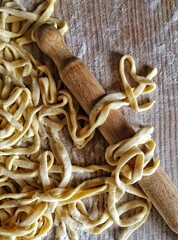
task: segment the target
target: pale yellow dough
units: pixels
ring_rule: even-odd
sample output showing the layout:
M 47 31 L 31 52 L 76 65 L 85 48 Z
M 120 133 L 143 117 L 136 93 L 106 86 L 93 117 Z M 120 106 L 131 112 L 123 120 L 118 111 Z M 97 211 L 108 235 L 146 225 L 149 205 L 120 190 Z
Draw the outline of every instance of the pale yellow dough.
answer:
M 93 138 L 96 128 L 103 124 L 111 109 L 117 109 L 125 105 L 129 105 L 139 111 L 147 110 L 153 105 L 153 101 L 142 105 L 138 105 L 138 97 L 155 89 L 156 85 L 152 80 L 158 70 L 154 69 L 147 77 L 137 75 L 134 59 L 129 54 L 122 57 L 120 63 L 120 73 L 123 86 L 125 91 L 108 95 L 96 104 L 89 117 L 78 114 L 79 107 L 75 106 L 72 96 L 69 91 L 57 86 L 49 69 L 34 58 L 24 45 L 35 41 L 34 30 L 41 24 L 45 22 L 52 23 L 63 35 L 68 29 L 66 21 L 51 18 L 54 8 L 55 0 L 46 1 L 37 7 L 33 13 L 28 12 L 18 1 L 3 0 L 0 9 L 0 221 L 0 238 L 18 240 L 27 239 L 34 240 L 46 235 L 53 226 L 57 226 L 56 239 L 65 239 L 68 233 L 72 239 L 77 239 L 77 228 L 93 234 L 98 234 L 110 227 L 114 222 L 124 229 L 118 239 L 127 239 L 134 230 L 144 223 L 150 211 L 151 203 L 140 189 L 132 185 L 138 182 L 143 176 L 152 174 L 158 168 L 159 160 L 154 158 L 155 142 L 151 139 L 152 127 L 146 127 L 140 130 L 132 137 L 110 146 L 106 150 L 105 156 L 108 164 L 104 165 L 93 165 L 85 167 L 76 166 L 72 164 L 68 153 L 60 138 L 58 133 L 66 126 L 75 145 L 78 149 L 82 148 Z M 92 220 L 82 199 L 106 193 L 107 199 L 106 207 L 99 219 Z M 99 170 L 108 172 L 111 176 L 90 179 L 82 183 L 75 188 L 71 188 L 71 180 L 74 172 L 94 172 Z M 129 61 L 131 65 L 130 74 L 137 83 L 137 87 L 131 87 L 125 75 L 125 61 Z M 138 198 L 120 205 L 118 203 L 125 193 L 133 194 Z M 122 214 L 139 208 L 134 215 L 127 218 L 122 218 Z M 42 143 L 46 138 L 50 144 L 49 149 L 42 149 Z M 133 169 L 129 166 L 128 161 L 135 156 L 135 165 Z M 147 152 L 141 151 L 137 146 L 144 143 L 147 147 Z M 80 124 L 81 119 L 85 121 L 84 128 Z

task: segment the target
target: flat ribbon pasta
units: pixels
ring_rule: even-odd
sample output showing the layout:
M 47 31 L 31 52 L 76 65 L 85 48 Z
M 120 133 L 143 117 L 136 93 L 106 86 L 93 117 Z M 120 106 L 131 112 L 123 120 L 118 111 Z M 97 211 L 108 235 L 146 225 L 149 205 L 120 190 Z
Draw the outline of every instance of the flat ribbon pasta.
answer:
M 68 236 L 72 239 L 78 239 L 77 228 L 95 235 L 101 233 L 115 223 L 124 230 L 119 236 L 120 240 L 127 239 L 133 231 L 137 229 L 147 218 L 151 207 L 151 203 L 140 189 L 133 185 L 143 177 L 151 174 L 158 168 L 159 160 L 154 157 L 155 142 L 150 138 L 154 128 L 148 126 L 136 132 L 134 136 L 109 146 L 106 150 L 105 155 L 107 163 L 103 165 L 78 166 L 73 164 L 67 150 L 60 138 L 61 130 L 67 127 L 70 136 L 75 146 L 79 149 L 84 148 L 93 137 L 96 129 L 104 123 L 111 109 L 117 109 L 129 105 L 138 111 L 147 110 L 153 105 L 153 101 L 140 105 L 137 100 L 140 95 L 151 92 L 156 86 L 152 79 L 157 73 L 156 67 L 145 77 L 137 75 L 134 59 L 129 54 L 122 57 L 120 63 L 120 70 L 121 80 L 124 88 L 124 92 L 109 94 L 99 101 L 92 110 L 89 117 L 80 113 L 80 107 L 73 98 L 71 94 L 60 82 L 56 83 L 49 68 L 34 57 L 25 45 L 35 42 L 35 29 L 44 22 L 52 23 L 63 35 L 68 29 L 65 21 L 56 19 L 51 17 L 55 7 L 55 0 L 48 0 L 43 2 L 32 12 L 27 12 L 24 6 L 18 1 L 3 0 L 0 9 L 0 151 L 0 238 L 8 240 L 35 240 L 47 235 L 53 226 L 56 226 L 56 239 L 64 239 Z M 97 197 L 100 195 L 105 196 L 106 206 L 100 217 L 92 217 L 88 212 L 84 199 Z M 88 174 L 103 170 L 103 177 L 91 178 L 82 182 L 77 186 L 73 186 L 72 181 L 75 173 Z M 137 85 L 135 88 L 130 85 L 125 73 L 125 61 L 129 61 L 131 65 L 130 74 Z M 137 199 L 121 203 L 126 194 L 133 194 Z M 127 215 L 134 210 L 132 216 Z M 145 146 L 139 149 L 140 145 Z

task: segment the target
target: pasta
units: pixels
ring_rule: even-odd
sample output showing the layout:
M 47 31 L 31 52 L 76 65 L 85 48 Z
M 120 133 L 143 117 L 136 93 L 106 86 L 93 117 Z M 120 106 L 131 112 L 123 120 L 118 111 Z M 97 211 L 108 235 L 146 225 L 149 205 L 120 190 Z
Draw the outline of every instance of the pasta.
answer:
M 148 126 L 141 129 L 132 137 L 113 145 L 108 146 L 105 153 L 107 164 L 103 165 L 77 166 L 72 163 L 66 148 L 62 142 L 59 133 L 62 129 L 66 127 L 75 146 L 79 149 L 83 148 L 93 138 L 96 128 L 103 124 L 111 109 L 117 109 L 128 104 L 138 111 L 144 111 L 152 107 L 154 101 L 139 105 L 138 98 L 141 94 L 149 93 L 154 90 L 156 86 L 152 79 L 157 73 L 156 67 L 147 77 L 137 76 L 134 59 L 129 54 L 122 57 L 120 63 L 120 71 L 124 92 L 110 94 L 99 101 L 91 112 L 89 117 L 79 114 L 79 107 L 74 101 L 69 91 L 60 84 L 56 83 L 48 67 L 39 62 L 24 45 L 35 42 L 34 30 L 41 24 L 45 22 L 52 23 L 63 35 L 68 29 L 65 21 L 52 18 L 51 16 L 54 10 L 55 0 L 48 0 L 39 5 L 34 12 L 27 12 L 19 0 L 13 1 L 3 0 L 0 9 L 0 235 L 1 239 L 19 240 L 24 239 L 40 239 L 48 233 L 53 226 L 57 226 L 56 239 L 64 239 L 69 235 L 71 239 L 77 239 L 77 228 L 92 234 L 99 234 L 115 223 L 124 229 L 118 239 L 125 239 L 145 221 L 151 208 L 151 203 L 140 189 L 134 185 L 144 176 L 154 173 L 159 164 L 159 160 L 154 158 L 155 142 L 150 138 L 154 128 Z M 84 198 L 100 195 L 104 193 L 107 197 L 107 206 L 100 217 L 96 219 L 91 218 L 83 201 Z M 91 173 L 100 170 L 108 174 L 106 176 L 85 180 L 76 187 L 72 187 L 72 178 L 74 173 Z M 126 77 L 124 68 L 126 59 L 131 65 L 131 75 L 137 84 L 137 87 L 131 87 Z M 121 200 L 126 193 L 136 196 L 135 200 L 120 204 Z M 122 216 L 132 210 L 136 210 L 134 214 L 126 218 Z M 134 162 L 134 168 L 128 164 L 131 158 Z M 142 150 L 137 146 L 146 145 L 146 149 Z M 44 140 L 48 142 L 48 147 L 43 145 Z

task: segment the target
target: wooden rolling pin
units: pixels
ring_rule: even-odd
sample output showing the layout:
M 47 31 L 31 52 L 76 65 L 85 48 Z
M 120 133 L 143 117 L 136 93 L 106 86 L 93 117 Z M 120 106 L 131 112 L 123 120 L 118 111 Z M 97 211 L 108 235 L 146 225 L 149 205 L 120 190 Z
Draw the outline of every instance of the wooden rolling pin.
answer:
M 88 115 L 99 99 L 106 95 L 105 91 L 83 62 L 72 54 L 67 47 L 62 36 L 56 28 L 48 24 L 43 24 L 36 30 L 35 34 L 39 48 L 53 60 L 57 67 L 62 80 L 74 96 Z M 178 190 L 171 180 L 166 174 L 160 166 L 153 175 L 142 178 L 139 184 L 145 193 L 158 211 L 165 221 L 174 232 L 178 233 Z M 111 110 L 109 115 L 104 124 L 99 129 L 102 134 L 109 144 L 113 144 L 123 139 L 133 136 L 135 132 L 121 113 L 117 110 Z

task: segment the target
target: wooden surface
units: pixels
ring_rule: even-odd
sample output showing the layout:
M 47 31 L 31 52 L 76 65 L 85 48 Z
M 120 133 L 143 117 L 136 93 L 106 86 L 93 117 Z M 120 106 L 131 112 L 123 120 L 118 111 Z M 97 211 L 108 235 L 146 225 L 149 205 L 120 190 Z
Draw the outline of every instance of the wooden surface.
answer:
M 89 67 L 104 88 L 108 92 L 114 92 L 120 90 L 118 66 L 120 56 L 124 54 L 131 54 L 136 60 L 138 68 L 138 72 L 146 75 L 149 69 L 156 66 L 158 69 L 158 75 L 155 79 L 157 86 L 156 92 L 152 93 L 150 98 L 156 99 L 156 103 L 153 109 L 143 113 L 138 113 L 128 108 L 124 108 L 123 112 L 126 118 L 130 123 L 136 129 L 147 124 L 153 125 L 155 129 L 153 136 L 157 144 L 156 155 L 160 157 L 161 161 L 161 165 L 178 187 L 178 125 L 177 121 L 178 117 L 178 82 L 177 77 L 178 59 L 178 31 L 177 27 L 178 19 L 178 2 L 171 0 L 164 1 L 154 0 L 150 1 L 142 0 L 115 0 L 111 1 L 103 0 L 96 1 L 92 0 L 56 0 L 55 16 L 65 19 L 68 22 L 70 30 L 66 35 L 66 41 L 75 54 L 81 57 Z M 94 138 L 82 151 L 77 151 L 70 141 L 66 131 L 64 141 L 69 151 L 72 161 L 81 165 L 86 165 L 104 162 L 104 148 L 108 145 L 98 132 Z M 167 240 L 178 239 L 178 235 L 174 234 L 167 226 L 154 208 L 153 208 L 147 222 L 132 235 L 129 239 L 133 240 L 137 239 L 152 240 Z M 86 233 L 80 233 L 80 240 L 118 239 L 119 233 L 119 228 L 115 225 L 108 231 L 106 231 L 98 236 L 90 235 Z M 89 210 L 93 215 L 101 213 L 104 202 L 104 197 L 100 196 L 93 199 L 87 200 L 88 204 Z M 87 176 L 78 175 L 76 178 L 76 184 L 84 180 Z M 28 1 L 30 8 L 39 1 Z M 103 174 L 98 172 L 97 176 Z

